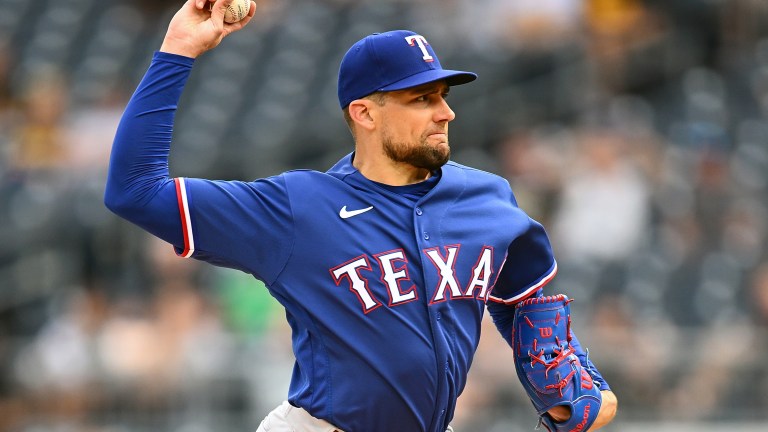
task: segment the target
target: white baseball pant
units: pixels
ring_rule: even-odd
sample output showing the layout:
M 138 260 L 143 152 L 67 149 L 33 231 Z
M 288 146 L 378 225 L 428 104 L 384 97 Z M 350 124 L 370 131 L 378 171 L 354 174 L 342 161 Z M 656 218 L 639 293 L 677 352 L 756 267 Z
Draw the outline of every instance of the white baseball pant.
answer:
M 285 401 L 282 404 L 268 414 L 258 427 L 257 432 L 344 432 L 343 430 L 322 419 L 315 418 L 302 408 L 296 407 Z M 445 432 L 454 432 L 450 426 Z

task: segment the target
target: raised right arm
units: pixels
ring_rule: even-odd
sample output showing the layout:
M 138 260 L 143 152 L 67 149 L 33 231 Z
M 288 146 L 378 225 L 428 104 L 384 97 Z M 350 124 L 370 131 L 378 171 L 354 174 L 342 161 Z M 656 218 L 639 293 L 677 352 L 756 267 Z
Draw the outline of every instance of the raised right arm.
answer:
M 179 247 L 184 247 L 184 234 L 177 193 L 178 183 L 169 177 L 168 163 L 174 118 L 178 102 L 196 57 L 219 44 L 224 37 L 244 27 L 253 16 L 256 7 L 253 1 L 248 15 L 238 23 L 230 24 L 224 23 L 224 12 L 232 0 L 217 0 L 211 12 L 206 9 L 207 0 L 188 0 L 173 17 L 159 52 L 155 53 L 148 71 L 126 107 L 116 134 L 112 150 L 105 194 L 105 204 L 110 210 L 157 236 Z
M 183 235 L 175 185 L 169 174 L 168 163 L 174 118 L 178 102 L 194 61 L 193 59 L 173 54 L 157 52 L 146 74 L 126 107 L 115 136 L 111 155 L 104 200 L 107 207 L 116 214 L 174 245 L 184 246 Z

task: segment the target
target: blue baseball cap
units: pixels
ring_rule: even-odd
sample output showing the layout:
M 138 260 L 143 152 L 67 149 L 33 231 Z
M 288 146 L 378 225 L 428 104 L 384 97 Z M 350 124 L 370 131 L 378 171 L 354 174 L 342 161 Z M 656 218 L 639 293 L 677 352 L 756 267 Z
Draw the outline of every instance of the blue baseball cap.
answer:
M 370 34 L 356 43 L 347 51 L 341 62 L 338 79 L 338 96 L 340 105 L 343 109 L 351 102 L 378 91 L 391 91 L 404 89 L 444 79 L 449 86 L 464 84 L 476 80 L 477 74 L 469 72 L 443 69 L 432 47 L 423 36 L 408 30 L 395 30 L 390 32 Z

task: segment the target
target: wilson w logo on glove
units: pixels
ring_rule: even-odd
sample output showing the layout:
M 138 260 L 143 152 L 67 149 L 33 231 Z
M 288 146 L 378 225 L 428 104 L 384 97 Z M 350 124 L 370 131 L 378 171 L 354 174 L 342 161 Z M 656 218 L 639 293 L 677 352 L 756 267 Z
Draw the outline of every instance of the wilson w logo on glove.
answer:
M 553 296 L 531 298 L 517 305 L 514 318 L 513 335 L 516 371 L 540 418 L 540 423 L 551 432 L 580 432 L 587 431 L 597 417 L 602 400 L 599 387 L 595 385 L 588 371 L 582 366 L 571 344 L 572 336 L 569 300 L 567 296 L 560 294 Z M 546 411 L 558 406 L 569 408 L 571 414 L 568 420 L 557 423 Z

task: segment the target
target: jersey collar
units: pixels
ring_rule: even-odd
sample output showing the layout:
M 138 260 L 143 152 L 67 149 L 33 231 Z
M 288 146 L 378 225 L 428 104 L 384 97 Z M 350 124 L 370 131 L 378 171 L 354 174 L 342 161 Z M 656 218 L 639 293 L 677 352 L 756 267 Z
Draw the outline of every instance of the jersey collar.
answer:
M 326 173 L 346 183 L 358 188 L 365 189 L 369 189 L 373 186 L 379 188 L 377 184 L 364 176 L 354 167 L 353 162 L 355 153 L 351 152 L 338 161 L 333 167 L 329 169 Z M 466 176 L 463 169 L 454 162 L 450 161 L 441 168 L 441 177 L 438 183 L 428 195 L 433 195 L 437 192 L 442 193 L 462 193 L 465 188 Z

